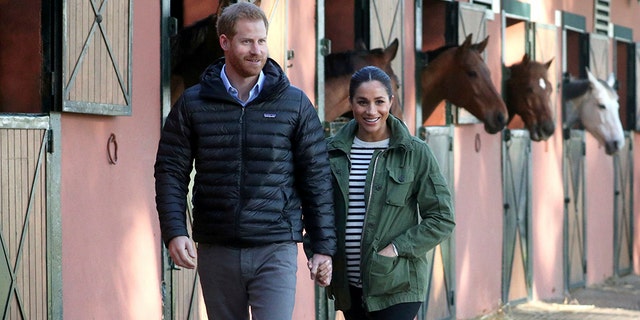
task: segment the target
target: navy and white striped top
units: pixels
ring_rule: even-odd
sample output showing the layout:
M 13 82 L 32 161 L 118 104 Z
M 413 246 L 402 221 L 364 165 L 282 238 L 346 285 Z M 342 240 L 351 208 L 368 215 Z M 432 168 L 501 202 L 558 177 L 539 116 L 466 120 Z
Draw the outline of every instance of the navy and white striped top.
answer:
M 365 219 L 366 208 L 364 192 L 367 172 L 374 152 L 377 150 L 384 150 L 388 148 L 389 144 L 389 139 L 373 142 L 366 142 L 355 137 L 353 143 L 350 155 L 351 166 L 349 178 L 349 202 L 347 218 L 346 235 L 346 241 L 347 271 L 350 284 L 361 288 L 362 283 L 360 277 L 361 238 Z

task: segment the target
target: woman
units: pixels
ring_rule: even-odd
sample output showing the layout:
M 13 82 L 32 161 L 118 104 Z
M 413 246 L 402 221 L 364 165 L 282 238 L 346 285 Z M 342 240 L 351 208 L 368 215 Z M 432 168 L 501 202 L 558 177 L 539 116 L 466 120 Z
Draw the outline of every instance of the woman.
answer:
M 390 77 L 379 68 L 368 66 L 357 71 L 351 78 L 349 93 L 354 118 L 327 141 L 333 180 L 338 250 L 333 263 L 332 282 L 327 292 L 335 298 L 336 309 L 342 310 L 346 319 L 414 319 L 422 303 L 426 298 L 428 269 L 426 253 L 452 234 L 455 223 L 449 189 L 435 158 L 427 144 L 412 135 L 401 121 L 389 113 L 393 99 Z

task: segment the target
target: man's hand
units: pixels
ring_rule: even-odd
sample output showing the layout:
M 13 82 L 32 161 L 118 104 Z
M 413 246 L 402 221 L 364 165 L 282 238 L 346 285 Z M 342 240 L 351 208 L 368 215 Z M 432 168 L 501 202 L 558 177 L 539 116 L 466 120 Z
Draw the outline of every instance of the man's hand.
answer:
M 174 263 L 179 266 L 189 269 L 194 269 L 196 265 L 195 262 L 197 258 L 197 254 L 193 243 L 188 237 L 184 236 L 179 236 L 170 240 L 168 247 L 169 253 Z
M 331 256 L 319 254 L 314 254 L 312 258 L 308 261 L 307 265 L 310 271 L 311 280 L 315 280 L 316 284 L 322 287 L 326 287 L 330 284 L 332 277 L 332 260 Z

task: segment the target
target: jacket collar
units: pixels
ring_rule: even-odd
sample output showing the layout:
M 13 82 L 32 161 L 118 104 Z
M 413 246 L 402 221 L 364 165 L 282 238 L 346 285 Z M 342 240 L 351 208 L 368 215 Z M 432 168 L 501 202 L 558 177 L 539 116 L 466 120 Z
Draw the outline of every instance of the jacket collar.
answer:
M 391 135 L 389 144 L 389 148 L 402 148 L 408 151 L 414 148 L 410 142 L 412 138 L 412 136 L 404 123 L 395 116 L 390 114 L 386 121 L 387 125 L 390 129 Z M 358 125 L 356 121 L 352 119 L 332 137 L 328 141 L 328 151 L 340 150 L 346 153 L 350 152 L 353 141 L 358 128 Z
M 226 87 L 221 76 L 222 69 L 225 63 L 224 56 L 213 62 L 202 74 L 200 84 L 200 96 L 204 98 L 213 99 L 220 99 L 238 103 L 237 101 L 226 92 Z M 288 88 L 290 83 L 284 72 L 274 59 L 268 58 L 266 63 L 262 70 L 265 76 L 263 86 L 260 93 L 255 100 L 260 101 L 268 100 L 271 97 L 280 93 Z

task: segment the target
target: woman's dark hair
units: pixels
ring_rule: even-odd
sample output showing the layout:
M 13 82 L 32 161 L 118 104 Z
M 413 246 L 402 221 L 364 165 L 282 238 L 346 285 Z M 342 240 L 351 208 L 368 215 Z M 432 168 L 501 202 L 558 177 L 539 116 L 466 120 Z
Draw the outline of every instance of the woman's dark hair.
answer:
M 384 85 L 389 96 L 390 99 L 393 94 L 391 80 L 389 76 L 381 69 L 377 67 L 373 66 L 365 66 L 354 73 L 351 78 L 350 82 L 349 91 L 349 95 L 350 99 L 354 96 L 355 92 L 362 83 L 372 81 L 378 81 Z

